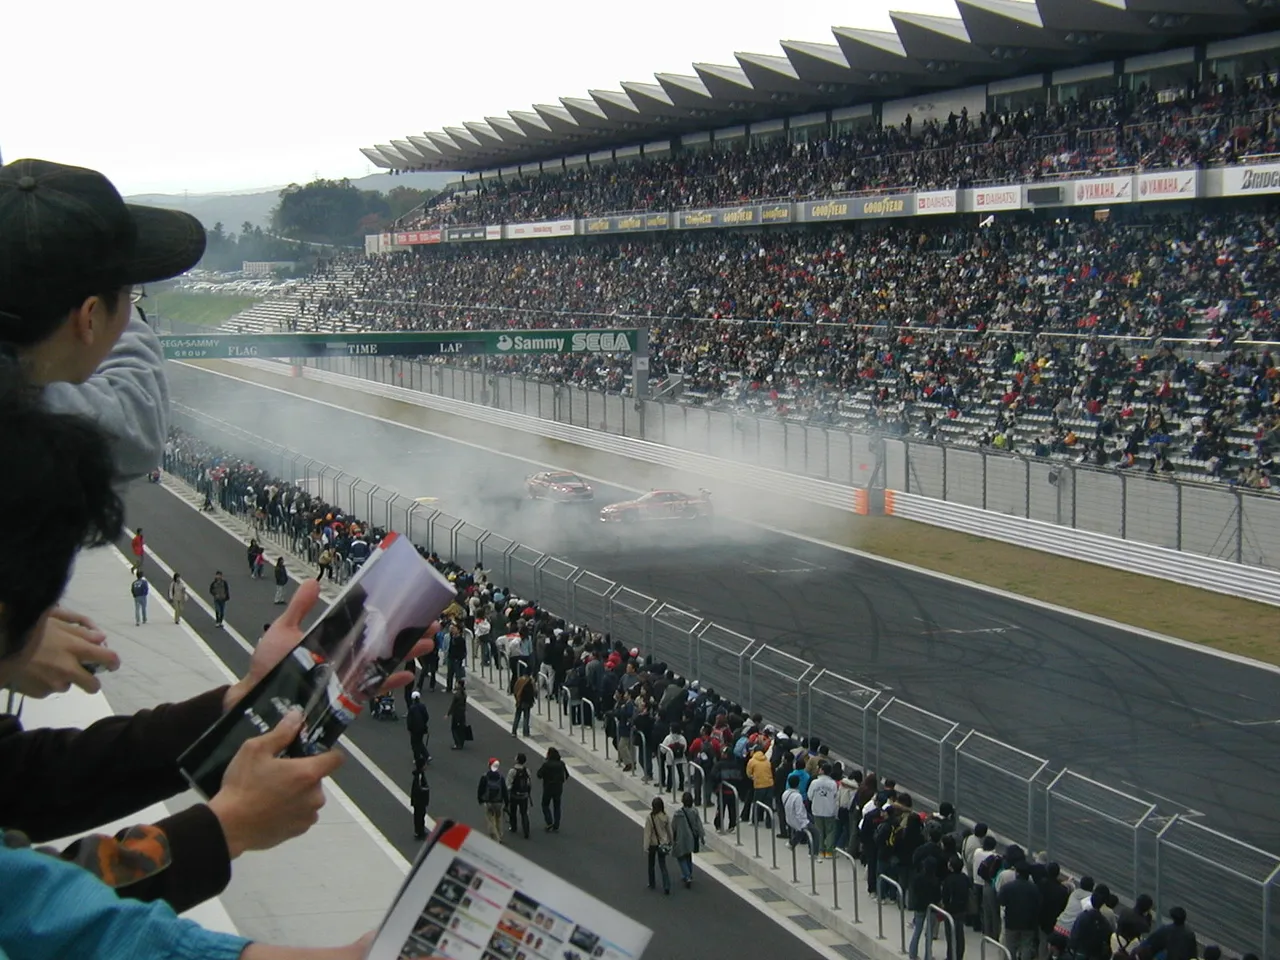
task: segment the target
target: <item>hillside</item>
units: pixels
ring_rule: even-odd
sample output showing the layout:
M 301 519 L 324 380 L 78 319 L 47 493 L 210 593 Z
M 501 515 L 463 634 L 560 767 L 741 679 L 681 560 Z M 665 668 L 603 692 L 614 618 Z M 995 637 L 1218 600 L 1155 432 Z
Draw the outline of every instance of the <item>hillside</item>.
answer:
M 220 221 L 228 231 L 239 231 L 243 223 L 265 227 L 269 225 L 271 211 L 279 201 L 279 191 L 284 187 L 272 187 L 233 193 L 185 194 L 150 194 L 127 197 L 130 202 L 186 211 L 197 217 L 206 228 L 211 228 Z M 447 173 L 421 172 L 392 177 L 386 174 L 375 174 L 353 180 L 353 185 L 362 190 L 375 190 L 386 193 L 398 186 L 420 189 L 440 189 L 449 181 L 456 178 L 456 174 Z

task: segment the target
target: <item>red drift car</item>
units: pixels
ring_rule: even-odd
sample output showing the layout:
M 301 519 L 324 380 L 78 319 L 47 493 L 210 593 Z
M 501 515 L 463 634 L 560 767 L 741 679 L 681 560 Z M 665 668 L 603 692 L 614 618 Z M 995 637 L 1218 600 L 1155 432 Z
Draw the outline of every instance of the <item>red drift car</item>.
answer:
M 600 513 L 600 521 L 625 523 L 653 521 L 694 521 L 711 519 L 712 509 L 709 490 L 702 490 L 695 496 L 676 491 L 664 490 L 653 490 L 634 500 L 612 504 L 603 508 Z
M 593 489 L 584 479 L 573 473 L 561 471 L 540 472 L 526 478 L 528 496 L 532 499 L 541 499 L 556 502 L 578 502 L 591 501 L 595 498 Z

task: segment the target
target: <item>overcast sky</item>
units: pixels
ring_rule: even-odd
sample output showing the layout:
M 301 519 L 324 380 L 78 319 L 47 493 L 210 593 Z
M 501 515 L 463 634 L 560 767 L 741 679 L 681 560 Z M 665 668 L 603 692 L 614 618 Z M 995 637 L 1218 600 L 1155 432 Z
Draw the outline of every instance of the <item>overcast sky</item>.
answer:
M 734 50 L 780 54 L 779 39 L 833 42 L 830 25 L 890 29 L 888 9 L 956 15 L 952 0 L 661 0 L 603 4 L 596 0 L 560 0 L 538 4 L 497 0 L 471 7 L 398 0 L 336 5 L 296 0 L 222 0 L 199 4 L 152 0 L 113 0 L 107 3 L 17 3 L 7 5 L 0 39 L 0 153 L 6 161 L 35 156 L 102 169 L 125 193 L 226 191 L 374 172 L 357 148 L 571 96 L 584 96 L 589 88 L 616 89 L 620 80 L 653 81 L 654 71 L 692 73 L 692 61 L 731 63 Z

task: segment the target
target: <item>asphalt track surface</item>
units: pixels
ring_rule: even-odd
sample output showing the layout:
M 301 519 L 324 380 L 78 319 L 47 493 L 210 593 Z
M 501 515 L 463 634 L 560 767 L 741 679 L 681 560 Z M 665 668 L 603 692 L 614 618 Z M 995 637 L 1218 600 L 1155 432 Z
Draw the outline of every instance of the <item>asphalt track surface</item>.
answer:
M 820 960 L 820 954 L 759 913 L 746 901 L 703 873 L 690 892 L 679 886 L 677 867 L 669 862 L 675 885 L 670 898 L 647 889 L 641 827 L 573 778 L 564 793 L 561 833 L 552 835 L 543 831 L 539 806 L 541 792 L 535 779 L 530 840 L 508 834 L 506 841 L 515 850 L 654 930 L 648 955 L 658 960 L 705 960 L 712 942 L 715 955 Z M 257 581 L 249 576 L 244 544 L 160 487 L 139 481 L 126 490 L 127 524 L 144 528 L 148 551 L 187 579 L 190 588 L 205 597 L 215 570 L 222 570 L 231 588 L 225 619 L 251 643 L 284 608 L 272 604 L 274 584 L 268 575 Z M 499 757 L 507 768 L 518 751 L 525 750 L 535 771 L 538 756 L 476 710 L 468 710 L 476 739 L 462 751 L 452 751 L 445 712 L 449 702 L 442 668 L 436 692 L 423 692 L 431 717 L 429 778 L 432 786 L 431 816 L 456 819 L 484 831 L 486 818 L 476 800 L 477 785 L 490 757 Z M 360 764 L 348 759 L 334 779 L 398 851 L 412 862 L 417 850 L 410 811 Z M 407 794 L 410 784 L 412 757 L 404 722 L 381 723 L 362 717 L 345 735 Z M 249 655 L 196 604 L 187 604 L 187 621 L 235 673 L 243 675 Z M 152 582 L 163 583 L 166 576 L 154 567 L 150 571 Z M 403 719 L 403 697 L 397 692 L 397 709 Z M 127 540 L 121 539 L 120 550 L 129 557 Z
M 497 453 L 223 377 L 179 367 L 171 375 L 176 400 L 408 497 L 437 497 L 441 509 L 855 680 L 1100 782 L 1157 801 L 1161 814 L 1198 813 L 1202 822 L 1268 850 L 1280 851 L 1280 827 L 1273 800 L 1280 792 L 1280 674 L 1091 621 L 717 517 L 710 531 L 617 536 L 594 519 L 600 504 L 634 498 L 632 491 L 597 485 L 595 506 L 567 509 L 523 501 L 524 477 L 540 468 L 518 458 L 544 459 L 534 437 L 525 450 Z M 768 520 L 767 503 L 755 519 Z

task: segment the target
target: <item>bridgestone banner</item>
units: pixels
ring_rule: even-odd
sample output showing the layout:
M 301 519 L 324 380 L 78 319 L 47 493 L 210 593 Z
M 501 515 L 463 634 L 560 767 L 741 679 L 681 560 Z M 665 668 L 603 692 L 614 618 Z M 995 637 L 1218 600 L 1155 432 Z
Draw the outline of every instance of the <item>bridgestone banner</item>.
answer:
M 1222 196 L 1241 196 L 1280 193 L 1280 164 L 1261 164 L 1244 167 L 1231 167 L 1223 169 Z

